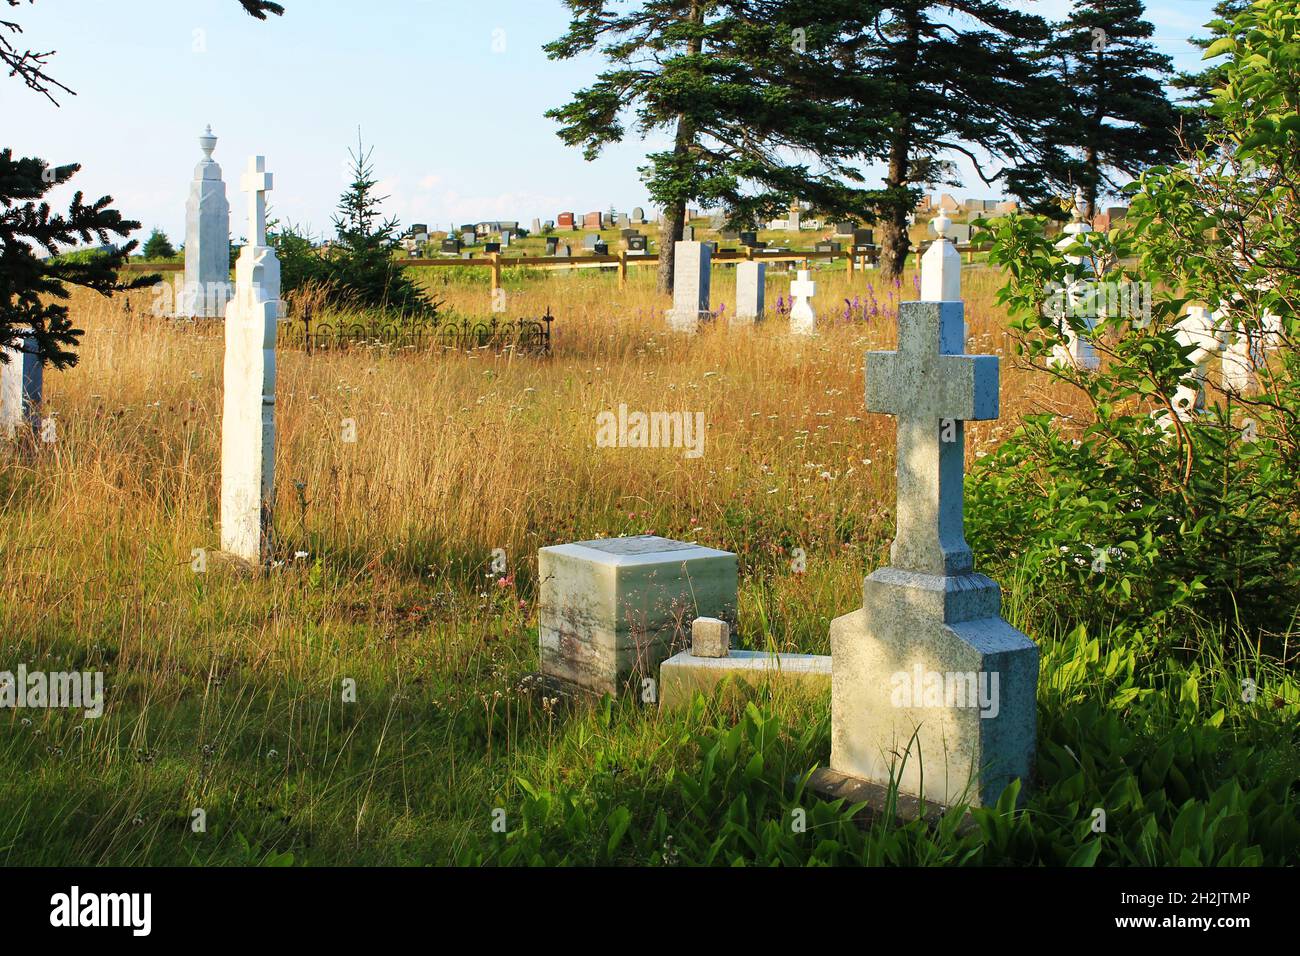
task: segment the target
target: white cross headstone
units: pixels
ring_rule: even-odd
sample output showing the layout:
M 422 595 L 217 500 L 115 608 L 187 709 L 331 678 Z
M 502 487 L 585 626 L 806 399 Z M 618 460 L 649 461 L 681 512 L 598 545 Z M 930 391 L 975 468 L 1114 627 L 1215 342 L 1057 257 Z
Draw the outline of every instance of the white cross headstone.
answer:
M 1013 778 L 1030 783 L 1036 734 L 1037 645 L 1000 618 L 1000 589 L 994 581 L 976 572 L 963 530 L 964 422 L 998 417 L 998 357 L 965 354 L 964 307 L 944 265 L 943 239 L 938 252 L 922 264 L 922 289 L 944 295 L 944 300 L 900 303 L 897 351 L 868 353 L 866 361 L 866 408 L 897 416 L 897 524 L 890 566 L 876 570 L 864 582 L 863 607 L 832 622 L 832 774 L 880 789 L 896 782 L 900 792 L 946 806 L 961 802 L 983 807 L 994 803 Z M 937 261 L 941 275 L 926 274 Z
M 19 436 L 20 429 L 35 432 L 40 423 L 40 408 L 43 397 L 43 363 L 37 355 L 37 342 L 28 329 L 16 332 L 14 346 L 3 348 L 3 357 L 0 361 L 0 439 L 13 440 Z
M 211 157 L 217 140 L 209 126 L 198 141 L 205 157 L 196 165 L 186 208 L 186 226 L 184 288 L 177 314 L 189 316 L 218 317 L 223 315 L 230 296 L 230 209 L 220 167 Z
M 1050 363 L 1058 367 L 1073 366 L 1077 368 L 1093 370 L 1099 367 L 1099 358 L 1091 343 L 1072 328 L 1066 317 L 1073 311 L 1081 311 L 1077 307 L 1079 303 L 1086 301 L 1088 288 L 1095 279 L 1091 262 L 1078 255 L 1067 254 L 1063 257 L 1075 270 L 1061 296 L 1064 313 L 1060 320 L 1060 328 L 1066 343 L 1054 347 Z M 1076 192 L 1072 222 L 1063 229 L 1064 236 L 1056 245 L 1059 250 L 1066 250 L 1076 242 L 1076 237 L 1093 231 L 1090 225 L 1083 220 L 1083 198 L 1080 190 Z M 1093 329 L 1097 316 L 1081 314 L 1080 318 L 1085 328 L 1085 336 Z
M 1189 306 L 1186 314 L 1174 327 L 1175 339 L 1181 346 L 1191 349 L 1187 357 L 1193 368 L 1183 383 L 1178 386 L 1172 401 L 1175 413 L 1180 420 L 1189 421 L 1204 410 L 1204 384 L 1206 376 L 1206 366 L 1212 357 L 1224 351 L 1232 330 L 1224 312 L 1213 312 L 1203 306 Z M 1167 412 L 1159 416 L 1163 427 L 1169 428 Z
M 256 155 L 240 182 L 249 195 L 249 238 L 236 264 L 236 292 L 226 312 L 222 446 L 221 549 L 256 565 L 265 562 L 270 556 L 274 497 L 276 339 L 280 289 L 279 264 L 273 249 L 266 245 L 266 192 L 272 188 L 272 175 L 265 170 L 265 158 Z
M 765 295 L 766 263 L 751 261 L 743 261 L 736 265 L 736 306 L 733 321 L 739 324 L 751 324 L 763 320 L 765 309 Z
M 810 270 L 797 270 L 795 281 L 791 281 L 790 292 L 791 297 L 790 322 L 790 330 L 791 334 L 810 335 L 816 334 L 816 315 L 810 302 L 816 292 L 816 283 L 810 279 Z
M 704 243 L 692 241 L 679 241 L 674 244 L 674 307 L 668 314 L 669 326 L 676 331 L 695 332 L 700 321 L 710 316 L 711 247 Z

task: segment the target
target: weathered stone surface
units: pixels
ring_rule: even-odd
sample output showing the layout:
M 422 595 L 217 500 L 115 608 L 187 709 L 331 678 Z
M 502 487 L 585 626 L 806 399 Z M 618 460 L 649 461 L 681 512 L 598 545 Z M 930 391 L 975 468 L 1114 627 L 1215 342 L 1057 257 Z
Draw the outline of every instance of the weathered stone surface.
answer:
M 705 617 L 697 617 L 692 624 L 692 639 L 690 652 L 694 657 L 709 658 L 724 658 L 728 656 L 730 647 L 730 627 L 727 622 L 717 618 Z
M 265 171 L 264 157 L 253 157 L 241 184 L 250 195 L 249 239 L 237 260 L 235 297 L 226 309 L 222 441 L 221 548 L 250 563 L 261 564 L 270 556 L 274 493 L 276 340 L 280 287 L 279 264 L 273 249 L 266 245 L 265 222 L 265 192 L 273 187 L 271 174 Z
M 711 247 L 703 243 L 691 241 L 677 241 L 674 246 L 674 300 L 673 307 L 668 314 L 669 325 L 674 331 L 695 332 L 700 321 L 710 316 Z
M 736 306 L 732 322 L 738 324 L 749 324 L 763 320 L 765 316 L 765 295 L 766 263 L 744 261 L 736 265 Z
M 43 364 L 37 356 L 37 342 L 33 336 L 19 333 L 17 347 L 4 349 L 5 362 L 0 362 L 0 438 L 12 440 L 18 437 L 21 429 L 35 431 L 40 425 L 40 410 L 43 397 Z
M 185 284 L 178 311 L 181 315 L 218 317 L 224 314 L 230 295 L 230 211 L 220 167 L 211 157 L 217 140 L 209 126 L 199 141 L 204 157 L 196 166 L 186 207 Z
M 688 652 L 678 653 L 662 663 L 658 684 L 660 708 L 667 710 L 687 705 L 698 691 L 708 696 L 720 684 L 730 679 L 754 686 L 766 684 L 808 695 L 824 694 L 830 690 L 832 677 L 832 658 L 823 655 L 777 654 L 755 651 L 732 650 L 727 657 L 700 657 Z
M 1011 779 L 1020 778 L 1028 784 L 1032 773 L 1036 731 L 1036 691 L 1040 651 L 1034 643 L 999 617 L 1000 595 L 996 583 L 977 573 L 944 576 L 883 568 L 865 579 L 864 607 L 832 622 L 832 769 L 878 783 L 898 780 L 899 790 L 947 806 L 962 802 L 978 806 L 993 804 Z
M 737 560 L 732 553 L 654 536 L 591 540 L 539 549 L 539 639 L 542 673 L 597 693 L 616 693 L 646 677 L 654 677 L 664 658 L 687 643 L 693 620 L 701 615 L 735 622 L 737 599 Z

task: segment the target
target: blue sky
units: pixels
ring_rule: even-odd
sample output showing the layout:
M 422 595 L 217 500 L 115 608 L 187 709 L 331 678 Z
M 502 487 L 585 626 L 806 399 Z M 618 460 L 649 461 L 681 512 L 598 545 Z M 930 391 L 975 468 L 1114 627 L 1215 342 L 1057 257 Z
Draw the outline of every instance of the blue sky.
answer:
M 555 136 L 555 125 L 542 115 L 595 75 L 599 61 L 549 62 L 540 46 L 562 33 L 567 18 L 560 0 L 284 0 L 286 15 L 260 23 L 247 16 L 234 0 L 39 0 L 3 12 L 23 24 L 25 46 L 57 50 L 51 72 L 78 93 L 56 108 L 14 79 L 0 78 L 0 143 L 56 163 L 81 162 L 84 170 L 72 181 L 90 197 L 111 193 L 123 214 L 181 237 L 188 180 L 200 155 L 195 137 L 211 122 L 239 236 L 244 204 L 237 181 L 250 153 L 264 154 L 275 179 L 271 213 L 326 233 L 358 125 L 371 146 L 390 215 L 443 228 L 453 220 L 553 218 L 558 211 L 651 206 L 636 171 L 648 149 L 663 143 L 626 142 L 589 163 Z M 1200 54 L 1186 42 L 1208 19 L 1213 0 L 1150 0 L 1147 17 L 1156 25 L 1157 43 L 1182 69 L 1194 66 Z M 1016 5 L 1055 19 L 1068 10 L 1069 0 L 1021 0 Z M 967 194 L 987 197 L 988 192 L 965 166 Z

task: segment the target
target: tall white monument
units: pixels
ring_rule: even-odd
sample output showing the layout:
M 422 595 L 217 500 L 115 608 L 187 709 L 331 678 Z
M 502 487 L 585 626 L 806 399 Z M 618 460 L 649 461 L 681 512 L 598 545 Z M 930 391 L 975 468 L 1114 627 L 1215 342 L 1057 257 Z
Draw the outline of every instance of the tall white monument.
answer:
M 946 298 L 899 304 L 897 351 L 866 354 L 866 407 L 897 417 L 897 526 L 888 566 L 877 570 L 864 581 L 863 607 L 832 622 L 832 774 L 844 782 L 886 788 L 896 781 L 900 793 L 942 805 L 990 806 L 1014 777 L 1029 782 L 1035 750 L 1039 651 L 1033 641 L 1000 618 L 1000 589 L 993 580 L 974 571 L 972 554 L 963 537 L 964 422 L 998 417 L 998 357 L 964 354 L 965 324 L 958 280 L 942 240 L 922 264 L 922 291 L 941 290 Z
M 668 314 L 669 325 L 674 331 L 695 332 L 701 320 L 710 317 L 711 247 L 705 243 L 694 241 L 679 241 L 674 244 L 674 294 L 673 307 Z
M 220 167 L 211 157 L 217 141 L 209 125 L 198 141 L 205 156 L 196 166 L 186 207 L 186 225 L 184 286 L 177 314 L 190 316 L 221 317 L 230 296 L 230 211 Z
M 1050 363 L 1060 367 L 1073 366 L 1077 368 L 1093 370 L 1099 367 L 1099 358 L 1088 337 L 1099 317 L 1090 313 L 1094 306 L 1089 305 L 1088 289 L 1096 279 L 1091 261 L 1079 255 L 1065 254 L 1064 258 L 1074 269 L 1061 298 L 1061 306 L 1064 313 L 1060 319 L 1060 327 L 1066 343 L 1054 347 Z M 1072 222 L 1063 229 L 1064 236 L 1056 245 L 1057 249 L 1064 251 L 1073 245 L 1079 236 L 1091 232 L 1092 228 L 1083 218 L 1084 213 L 1082 191 L 1077 191 L 1075 199 Z M 1084 328 L 1084 335 L 1079 335 L 1067 320 L 1071 312 L 1081 312 L 1078 318 Z
M 737 263 L 736 270 L 736 305 L 733 322 L 737 324 L 751 324 L 762 321 L 765 316 L 765 295 L 766 263 L 751 261 Z
M 222 444 L 221 549 L 258 565 L 270 556 L 274 492 L 276 339 L 280 289 L 280 267 L 273 249 L 266 245 L 266 192 L 272 189 L 272 175 L 266 170 L 264 157 L 254 156 L 241 180 L 241 188 L 248 193 L 249 209 L 248 243 L 243 247 L 236 265 L 235 293 L 226 310 Z
M 36 339 L 27 330 L 18 332 L 14 346 L 2 349 L 4 362 L 0 362 L 0 439 L 12 440 L 18 437 L 21 429 L 36 430 L 39 425 L 43 386 L 43 364 L 38 356 Z

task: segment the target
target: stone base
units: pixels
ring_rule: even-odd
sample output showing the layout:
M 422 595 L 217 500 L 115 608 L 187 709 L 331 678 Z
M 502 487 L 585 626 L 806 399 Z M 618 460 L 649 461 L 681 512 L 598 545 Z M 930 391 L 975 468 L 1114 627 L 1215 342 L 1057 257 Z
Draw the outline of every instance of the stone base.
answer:
M 835 619 L 829 629 L 833 656 L 831 770 L 885 787 L 896 779 L 899 791 L 942 806 L 994 804 L 1011 779 L 1020 778 L 1025 792 L 1031 780 L 1036 740 L 1036 698 L 1039 652 L 1034 642 L 1000 618 L 1000 589 L 990 578 L 974 573 L 944 576 L 882 568 L 865 580 L 863 609 Z
M 726 657 L 697 657 L 688 652 L 682 652 L 663 662 L 660 669 L 658 688 L 661 711 L 687 706 L 697 691 L 708 695 L 721 683 L 729 678 L 754 686 L 769 682 L 812 696 L 829 692 L 831 685 L 831 658 L 827 656 L 795 654 L 772 654 L 765 652 L 732 650 Z
M 705 311 L 690 311 L 670 310 L 665 313 L 670 329 L 677 332 L 693 333 L 697 331 L 700 323 L 712 319 L 712 313 Z
M 866 804 L 855 819 L 866 825 L 881 819 L 905 822 L 923 819 L 929 824 L 936 825 L 949 808 L 922 801 L 914 796 L 900 793 L 892 794 L 888 787 L 858 778 L 849 776 L 827 768 L 819 768 L 812 773 L 808 782 L 808 790 L 828 801 L 843 799 L 847 805 Z M 968 813 L 956 830 L 960 834 L 977 826 Z

